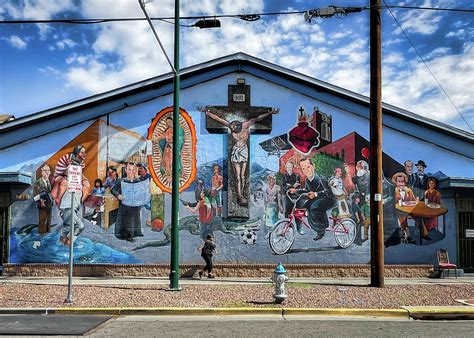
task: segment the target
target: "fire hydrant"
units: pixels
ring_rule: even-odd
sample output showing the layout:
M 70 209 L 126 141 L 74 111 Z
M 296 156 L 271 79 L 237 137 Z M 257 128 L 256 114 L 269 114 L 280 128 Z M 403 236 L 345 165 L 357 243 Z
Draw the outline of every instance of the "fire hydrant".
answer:
M 275 303 L 279 304 L 283 302 L 287 297 L 285 293 L 285 283 L 288 279 L 289 278 L 285 275 L 286 271 L 284 267 L 281 263 L 278 263 L 278 264 L 274 271 L 273 275 L 271 279 L 272 281 L 275 285 L 275 292 L 273 296 L 275 299 Z

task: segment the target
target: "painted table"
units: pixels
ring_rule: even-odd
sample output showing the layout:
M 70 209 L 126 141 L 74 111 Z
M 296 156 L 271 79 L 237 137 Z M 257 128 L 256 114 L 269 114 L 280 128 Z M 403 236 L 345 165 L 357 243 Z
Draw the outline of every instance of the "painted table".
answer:
M 408 217 L 414 217 L 427 218 L 443 216 L 443 234 L 445 234 L 445 215 L 448 211 L 448 209 L 440 205 L 431 204 L 427 205 L 422 201 L 418 201 L 413 205 L 404 205 L 396 204 L 395 206 L 397 210 L 402 212 L 408 214 Z M 420 235 L 420 245 L 422 245 L 422 238 Z M 421 234 L 421 228 L 420 231 Z

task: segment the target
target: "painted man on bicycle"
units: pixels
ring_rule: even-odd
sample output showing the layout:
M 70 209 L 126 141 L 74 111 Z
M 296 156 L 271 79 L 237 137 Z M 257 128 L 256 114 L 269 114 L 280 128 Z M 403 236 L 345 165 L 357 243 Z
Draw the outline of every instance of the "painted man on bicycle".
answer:
M 336 203 L 336 201 L 330 189 L 326 178 L 317 174 L 313 165 L 310 159 L 305 158 L 299 161 L 301 170 L 306 177 L 304 189 L 308 191 L 307 198 L 301 198 L 298 203 L 298 208 L 306 208 L 309 214 L 308 217 L 309 222 L 313 230 L 318 233 L 314 239 L 316 241 L 324 237 L 325 231 L 329 224 L 327 214 L 327 210 L 333 208 Z

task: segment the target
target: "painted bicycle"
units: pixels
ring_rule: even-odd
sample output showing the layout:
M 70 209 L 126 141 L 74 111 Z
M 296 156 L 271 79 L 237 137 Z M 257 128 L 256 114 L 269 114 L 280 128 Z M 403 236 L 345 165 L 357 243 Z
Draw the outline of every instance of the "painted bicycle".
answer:
M 296 198 L 287 193 L 288 196 L 293 203 L 293 207 L 289 217 L 278 221 L 269 235 L 269 243 L 272 251 L 276 254 L 281 255 L 286 253 L 289 251 L 295 240 L 297 227 L 296 224 L 297 219 L 309 229 L 312 229 L 308 220 L 308 210 L 305 208 L 297 208 L 298 201 L 304 196 L 308 196 L 308 192 L 302 189 Z M 333 233 L 336 243 L 342 248 L 347 248 L 354 242 L 356 235 L 356 224 L 351 218 L 329 217 L 332 222 L 332 224 L 325 230 Z

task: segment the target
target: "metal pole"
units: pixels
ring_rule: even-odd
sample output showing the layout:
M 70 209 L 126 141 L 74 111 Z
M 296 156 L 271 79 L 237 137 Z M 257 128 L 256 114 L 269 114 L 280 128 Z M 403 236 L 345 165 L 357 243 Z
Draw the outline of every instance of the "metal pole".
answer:
M 73 191 L 71 194 L 71 216 L 70 223 L 71 221 L 69 236 L 70 240 L 69 261 L 69 265 L 68 286 L 68 290 L 67 297 L 65 302 L 68 303 L 72 303 L 73 301 L 72 287 L 73 269 L 73 255 L 74 233 L 74 202 L 75 194 Z
M 173 115 L 173 150 L 172 173 L 172 195 L 171 236 L 171 250 L 170 283 L 170 290 L 180 290 L 179 285 L 179 211 L 179 165 L 181 161 L 179 149 L 177 148 L 179 133 L 179 119 L 180 115 L 179 110 L 179 93 L 180 89 L 179 60 L 179 15 L 180 11 L 179 6 L 179 0 L 175 0 L 175 15 L 174 32 L 175 36 L 174 47 L 174 64 L 175 74 L 174 78 Z
M 382 110 L 381 65 L 381 0 L 371 0 L 370 19 L 370 146 L 370 213 L 371 235 L 371 286 L 376 287 L 384 287 L 384 249 L 383 214 L 382 191 L 383 187 L 382 156 Z

